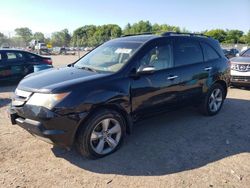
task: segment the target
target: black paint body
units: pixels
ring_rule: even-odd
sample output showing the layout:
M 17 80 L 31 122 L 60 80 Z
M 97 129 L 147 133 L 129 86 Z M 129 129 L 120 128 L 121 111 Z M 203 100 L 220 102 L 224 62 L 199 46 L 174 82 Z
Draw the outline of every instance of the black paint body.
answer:
M 73 144 L 75 136 L 79 127 L 84 125 L 84 123 L 93 112 L 101 108 L 111 108 L 116 110 L 122 114 L 126 120 L 127 127 L 127 132 L 130 132 L 134 122 L 140 119 L 160 112 L 167 111 L 179 106 L 198 103 L 202 100 L 209 89 L 214 83 L 219 82 L 227 89 L 230 78 L 229 74 L 230 69 L 227 58 L 225 58 L 218 44 L 218 42 L 210 38 L 200 37 L 176 36 L 136 36 L 120 38 L 114 40 L 127 41 L 134 41 L 143 43 L 141 47 L 121 70 L 115 73 L 96 73 L 85 70 L 77 69 L 72 66 L 57 69 L 53 69 L 37 73 L 22 80 L 17 89 L 34 92 L 51 93 L 72 92 L 66 98 L 54 107 L 51 111 L 38 106 L 30 106 L 26 104 L 21 107 L 10 107 L 13 122 L 23 127 L 33 134 L 48 138 L 55 144 L 60 145 L 65 147 L 69 147 Z M 151 74 L 135 74 L 139 67 L 138 61 L 148 50 L 153 44 L 171 43 L 174 50 L 176 40 L 195 40 L 199 42 L 205 42 L 212 46 L 219 54 L 220 58 L 212 61 L 206 61 L 205 56 L 203 62 L 182 66 L 156 71 Z M 178 74 L 178 78 L 169 81 L 167 78 Z M 30 123 L 26 121 L 30 119 L 36 121 Z M 206 70 L 206 67 L 212 67 L 212 70 Z M 20 121 L 15 121 L 19 118 L 23 119 Z

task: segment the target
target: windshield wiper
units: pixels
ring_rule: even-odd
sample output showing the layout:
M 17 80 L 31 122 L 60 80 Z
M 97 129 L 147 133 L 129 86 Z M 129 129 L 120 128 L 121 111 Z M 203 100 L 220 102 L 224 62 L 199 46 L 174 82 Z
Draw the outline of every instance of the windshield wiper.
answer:
M 78 67 L 78 68 L 86 70 L 93 72 L 98 72 L 94 69 L 89 67 L 86 67 L 82 66 L 84 67 Z

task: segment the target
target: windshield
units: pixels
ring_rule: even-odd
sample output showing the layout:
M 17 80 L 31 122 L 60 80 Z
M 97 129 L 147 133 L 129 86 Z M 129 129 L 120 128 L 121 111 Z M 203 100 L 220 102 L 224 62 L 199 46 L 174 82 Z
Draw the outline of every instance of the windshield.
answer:
M 143 43 L 131 42 L 124 42 L 110 41 L 100 46 L 92 51 L 77 62 L 77 63 L 73 66 L 77 68 L 81 68 L 98 72 L 116 72 L 120 70 L 127 62 L 141 45 Z
M 241 56 L 246 57 L 250 57 L 250 49 L 249 49 L 244 52 L 243 53 Z

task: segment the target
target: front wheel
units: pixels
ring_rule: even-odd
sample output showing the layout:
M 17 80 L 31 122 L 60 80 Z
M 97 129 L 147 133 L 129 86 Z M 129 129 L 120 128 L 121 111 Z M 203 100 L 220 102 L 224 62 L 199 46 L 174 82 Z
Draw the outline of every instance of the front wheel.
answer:
M 103 110 L 97 112 L 93 115 L 91 117 L 81 128 L 78 135 L 77 140 L 77 148 L 80 153 L 84 156 L 90 158 L 98 158 L 103 157 L 112 153 L 118 149 L 122 143 L 125 132 L 125 124 L 123 119 L 121 115 L 115 111 L 111 110 Z
M 216 115 L 221 109 L 224 102 L 224 101 L 226 94 L 225 94 L 226 92 L 222 85 L 220 84 L 214 84 L 210 89 L 207 94 L 204 100 L 201 105 L 201 109 L 203 113 L 204 114 L 210 116 Z

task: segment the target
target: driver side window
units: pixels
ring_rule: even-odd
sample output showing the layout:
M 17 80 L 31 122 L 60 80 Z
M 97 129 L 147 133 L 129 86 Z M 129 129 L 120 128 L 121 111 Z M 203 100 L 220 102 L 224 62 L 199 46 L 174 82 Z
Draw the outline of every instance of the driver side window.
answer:
M 155 68 L 155 70 L 160 70 L 164 69 L 171 68 L 174 66 L 173 63 L 172 52 L 172 48 L 170 44 L 165 44 L 167 45 L 156 46 L 154 47 L 150 50 L 146 54 L 140 61 L 140 66 L 146 67 L 150 66 Z

